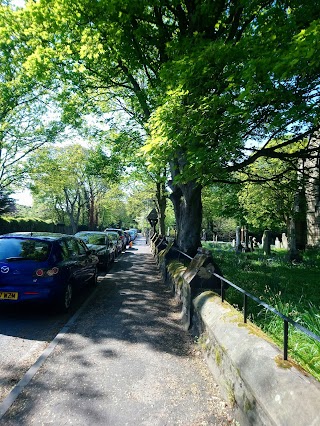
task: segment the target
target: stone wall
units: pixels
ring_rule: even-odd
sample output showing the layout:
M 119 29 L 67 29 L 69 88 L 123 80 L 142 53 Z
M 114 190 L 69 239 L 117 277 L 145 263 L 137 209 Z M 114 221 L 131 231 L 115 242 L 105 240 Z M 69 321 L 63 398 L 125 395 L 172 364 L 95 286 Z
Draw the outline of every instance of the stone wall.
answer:
M 190 330 L 201 347 L 211 372 L 218 383 L 225 398 L 233 406 L 237 420 L 241 426 L 257 425 L 266 426 L 313 426 L 320 425 L 319 403 L 320 399 L 320 383 L 301 369 L 296 367 L 293 363 L 283 360 L 282 352 L 256 327 L 249 323 L 244 325 L 241 313 L 225 302 L 221 302 L 221 297 L 215 292 L 205 290 L 205 285 L 200 287 L 198 282 L 208 277 L 214 267 L 210 262 L 206 262 L 201 254 L 186 267 L 176 259 L 170 259 L 170 248 L 156 254 L 159 267 L 165 281 L 171 288 L 181 307 L 181 317 L 185 328 Z
M 236 418 L 241 426 L 254 425 L 277 426 L 282 425 L 303 426 L 320 425 L 319 405 L 320 397 L 320 383 L 293 363 L 283 360 L 282 351 L 277 347 L 256 327 L 252 323 L 244 324 L 242 315 L 227 303 L 221 303 L 221 298 L 211 292 L 204 292 L 194 300 L 194 331 L 197 335 L 199 343 L 206 357 L 209 368 L 217 381 L 225 397 L 234 407 Z

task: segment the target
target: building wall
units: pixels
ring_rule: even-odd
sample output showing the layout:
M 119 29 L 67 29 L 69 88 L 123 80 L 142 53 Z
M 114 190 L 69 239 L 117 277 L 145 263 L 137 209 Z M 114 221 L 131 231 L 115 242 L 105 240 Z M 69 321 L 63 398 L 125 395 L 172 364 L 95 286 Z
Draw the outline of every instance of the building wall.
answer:
M 309 177 L 305 186 L 306 190 L 306 199 L 307 209 L 306 213 L 307 229 L 307 246 L 311 247 L 320 246 L 320 183 L 319 179 L 320 175 L 320 160 L 319 149 L 313 153 L 313 154 L 311 159 L 306 160 L 305 165 L 305 170 Z M 318 133 L 309 140 L 309 148 L 320 148 L 320 134 Z

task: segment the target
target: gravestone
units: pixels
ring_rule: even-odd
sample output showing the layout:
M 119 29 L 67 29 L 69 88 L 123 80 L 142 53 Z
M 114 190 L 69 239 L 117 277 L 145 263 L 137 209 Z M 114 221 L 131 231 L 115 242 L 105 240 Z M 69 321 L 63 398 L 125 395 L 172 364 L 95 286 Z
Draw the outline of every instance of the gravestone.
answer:
M 265 255 L 270 255 L 271 251 L 271 231 L 269 230 L 265 230 L 263 235 L 262 240 L 263 251 Z
M 281 243 L 278 237 L 276 237 L 275 242 L 275 248 L 281 248 Z
M 282 233 L 282 246 L 284 249 L 288 249 L 288 239 L 285 233 Z
M 259 243 L 256 238 L 257 237 L 253 237 L 252 240 L 254 249 L 255 248 L 259 248 Z

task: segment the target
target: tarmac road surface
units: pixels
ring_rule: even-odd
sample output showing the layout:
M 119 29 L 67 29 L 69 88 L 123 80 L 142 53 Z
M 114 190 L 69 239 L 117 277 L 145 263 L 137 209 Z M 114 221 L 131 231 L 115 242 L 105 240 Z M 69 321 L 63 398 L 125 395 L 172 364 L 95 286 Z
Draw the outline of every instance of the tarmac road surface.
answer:
M 74 296 L 72 308 L 69 313 L 57 313 L 47 306 L 35 305 L 0 305 L 0 403 L 9 393 L 12 389 L 35 362 L 59 332 L 92 293 L 92 288 L 86 287 Z M 98 279 L 102 279 L 101 275 Z
M 76 425 L 145 426 L 182 425 L 186 426 L 225 425 L 235 425 L 231 409 L 220 395 L 218 387 L 214 381 L 198 348 L 180 325 L 178 309 L 170 291 L 162 282 L 149 247 L 145 243 L 144 238 L 139 237 L 132 248 L 126 251 L 108 274 L 100 280 L 98 287 L 87 303 L 73 318 L 56 338 L 55 343 L 42 361 L 36 365 L 31 375 L 13 390 L 12 402 L 4 409 L 4 403 L 0 404 L 0 425 L 33 425 Z

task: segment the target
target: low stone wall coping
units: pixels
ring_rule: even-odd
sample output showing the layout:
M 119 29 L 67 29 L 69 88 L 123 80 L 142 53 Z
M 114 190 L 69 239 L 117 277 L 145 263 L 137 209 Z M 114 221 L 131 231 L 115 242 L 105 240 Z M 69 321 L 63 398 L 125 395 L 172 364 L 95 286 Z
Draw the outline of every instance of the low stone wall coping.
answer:
M 219 383 L 225 395 L 233 405 L 238 419 L 241 425 L 310 426 L 320 425 L 320 383 L 314 378 L 292 363 L 284 361 L 280 349 L 267 339 L 259 329 L 253 325 L 243 323 L 242 315 L 226 302 L 221 303 L 221 298 L 211 291 L 202 293 L 194 299 L 194 316 L 195 326 L 199 333 L 199 343 L 206 354 L 208 364 L 215 378 Z

